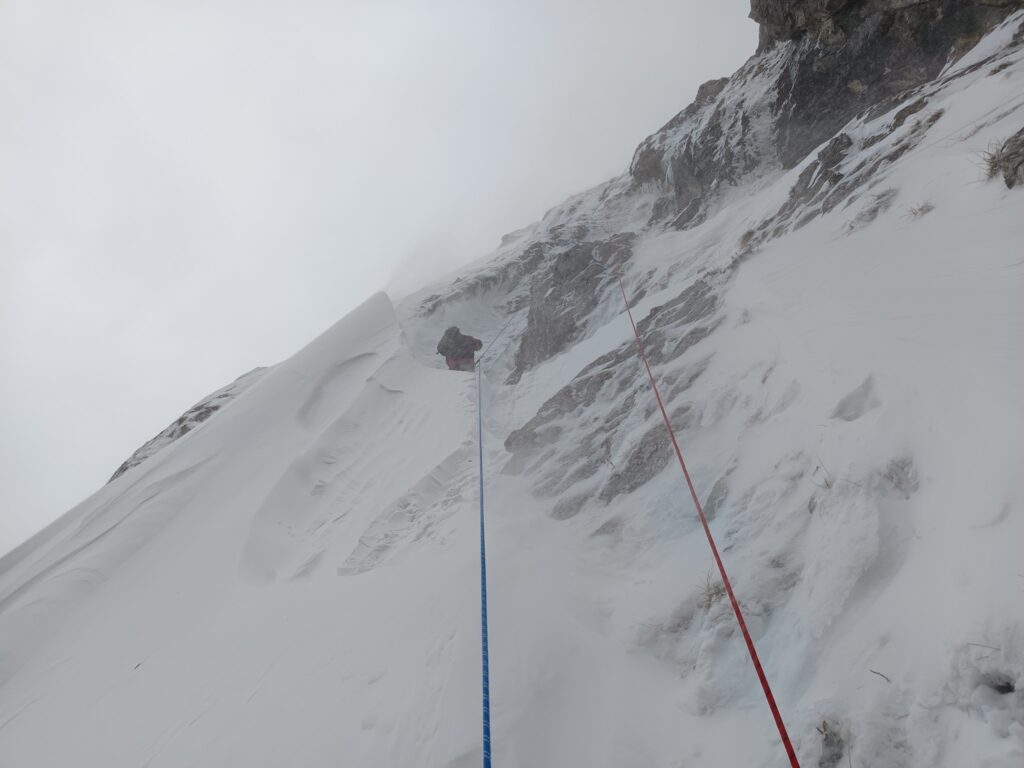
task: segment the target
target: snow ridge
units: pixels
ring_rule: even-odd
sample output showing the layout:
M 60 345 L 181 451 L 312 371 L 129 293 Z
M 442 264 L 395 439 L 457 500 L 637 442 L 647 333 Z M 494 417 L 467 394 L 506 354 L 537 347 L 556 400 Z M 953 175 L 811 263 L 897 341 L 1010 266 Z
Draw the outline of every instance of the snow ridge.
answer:
M 119 466 L 110 479 L 112 481 L 128 470 L 140 464 L 150 457 L 196 428 L 259 379 L 267 369 L 257 368 L 240 377 L 230 384 L 205 397 L 152 439 L 148 441 Z

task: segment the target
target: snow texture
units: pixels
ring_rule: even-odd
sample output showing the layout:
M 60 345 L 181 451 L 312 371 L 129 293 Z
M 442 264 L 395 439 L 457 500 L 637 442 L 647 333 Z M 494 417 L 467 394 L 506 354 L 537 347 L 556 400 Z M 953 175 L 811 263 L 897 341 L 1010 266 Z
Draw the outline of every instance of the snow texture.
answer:
M 142 446 L 117 469 L 111 479 L 115 479 L 128 470 L 138 465 L 168 445 L 196 428 L 251 385 L 262 375 L 265 369 L 257 368 L 204 398 L 156 436 Z
M 1024 760 L 1024 502 L 1020 426 L 1024 421 L 1024 196 L 985 175 L 979 158 L 1024 125 L 1024 14 L 1016 13 L 940 76 L 882 115 L 856 117 L 790 169 L 763 163 L 708 204 L 684 231 L 660 225 L 651 214 L 658 195 L 624 176 L 582 194 L 517 233 L 450 285 L 432 287 L 394 307 L 384 294 L 373 297 L 290 359 L 264 371 L 200 426 L 154 451 L 0 562 L 0 764 L 38 768 L 149 766 L 474 766 L 480 762 L 475 375 L 448 371 L 433 347 L 450 324 L 494 344 L 483 361 L 495 765 L 506 767 L 784 766 L 786 760 L 659 421 L 613 276 L 620 269 L 694 478 L 803 765 L 899 768 L 1018 768 Z

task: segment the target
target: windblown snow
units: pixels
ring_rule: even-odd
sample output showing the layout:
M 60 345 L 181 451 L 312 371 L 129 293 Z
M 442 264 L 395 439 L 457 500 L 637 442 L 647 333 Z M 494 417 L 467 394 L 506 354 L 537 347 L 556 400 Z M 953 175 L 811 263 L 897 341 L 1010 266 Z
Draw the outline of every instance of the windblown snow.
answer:
M 476 403 L 482 398 L 487 499 L 494 760 L 501 767 L 785 766 L 786 760 L 655 408 L 611 272 L 621 268 L 686 457 L 803 765 L 1016 768 L 1024 762 L 1024 502 L 1020 432 L 1024 419 L 1024 193 L 984 178 L 981 154 L 1024 125 L 1024 48 L 1012 42 L 1024 19 L 1018 12 L 928 88 L 886 114 L 848 124 L 839 160 L 815 152 L 789 172 L 771 168 L 722 199 L 700 224 L 681 231 L 648 227 L 651 193 L 642 189 L 609 203 L 626 186 L 624 178 L 582 195 L 518 234 L 450 285 L 433 287 L 397 306 L 379 293 L 291 358 L 253 378 L 215 414 L 158 448 L 0 562 L 0 765 L 22 767 L 332 766 L 465 768 L 481 761 Z M 447 371 L 432 346 L 451 323 L 494 345 L 483 362 L 483 391 L 473 375 Z M 540 254 L 537 243 L 594 222 L 624 236 L 603 249 Z M 841 181 L 817 178 L 828 171 L 861 186 L 834 206 L 821 202 Z M 557 260 L 554 282 L 530 284 L 523 275 Z

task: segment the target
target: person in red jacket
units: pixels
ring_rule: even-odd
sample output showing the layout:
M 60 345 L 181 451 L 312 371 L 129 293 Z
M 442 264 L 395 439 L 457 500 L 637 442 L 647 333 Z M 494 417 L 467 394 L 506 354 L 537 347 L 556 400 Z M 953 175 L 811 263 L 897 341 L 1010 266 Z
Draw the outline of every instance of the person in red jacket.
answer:
M 458 327 L 454 326 L 448 328 L 437 346 L 437 352 L 444 357 L 449 370 L 470 371 L 475 370 L 475 352 L 480 350 L 483 345 L 482 341 L 473 337 L 461 333 Z

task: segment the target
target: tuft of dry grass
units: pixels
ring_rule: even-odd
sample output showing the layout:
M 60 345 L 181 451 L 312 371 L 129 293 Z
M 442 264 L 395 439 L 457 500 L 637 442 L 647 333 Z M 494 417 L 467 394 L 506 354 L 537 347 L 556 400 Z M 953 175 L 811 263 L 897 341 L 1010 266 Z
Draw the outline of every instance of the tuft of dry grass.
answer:
M 981 166 L 985 175 L 986 179 L 992 179 L 999 175 L 1003 158 L 1001 145 L 995 143 L 988 146 L 990 147 L 980 153 Z
M 713 577 L 712 572 L 709 571 L 701 588 L 701 596 L 700 605 L 705 610 L 709 609 L 726 595 L 724 584 Z

